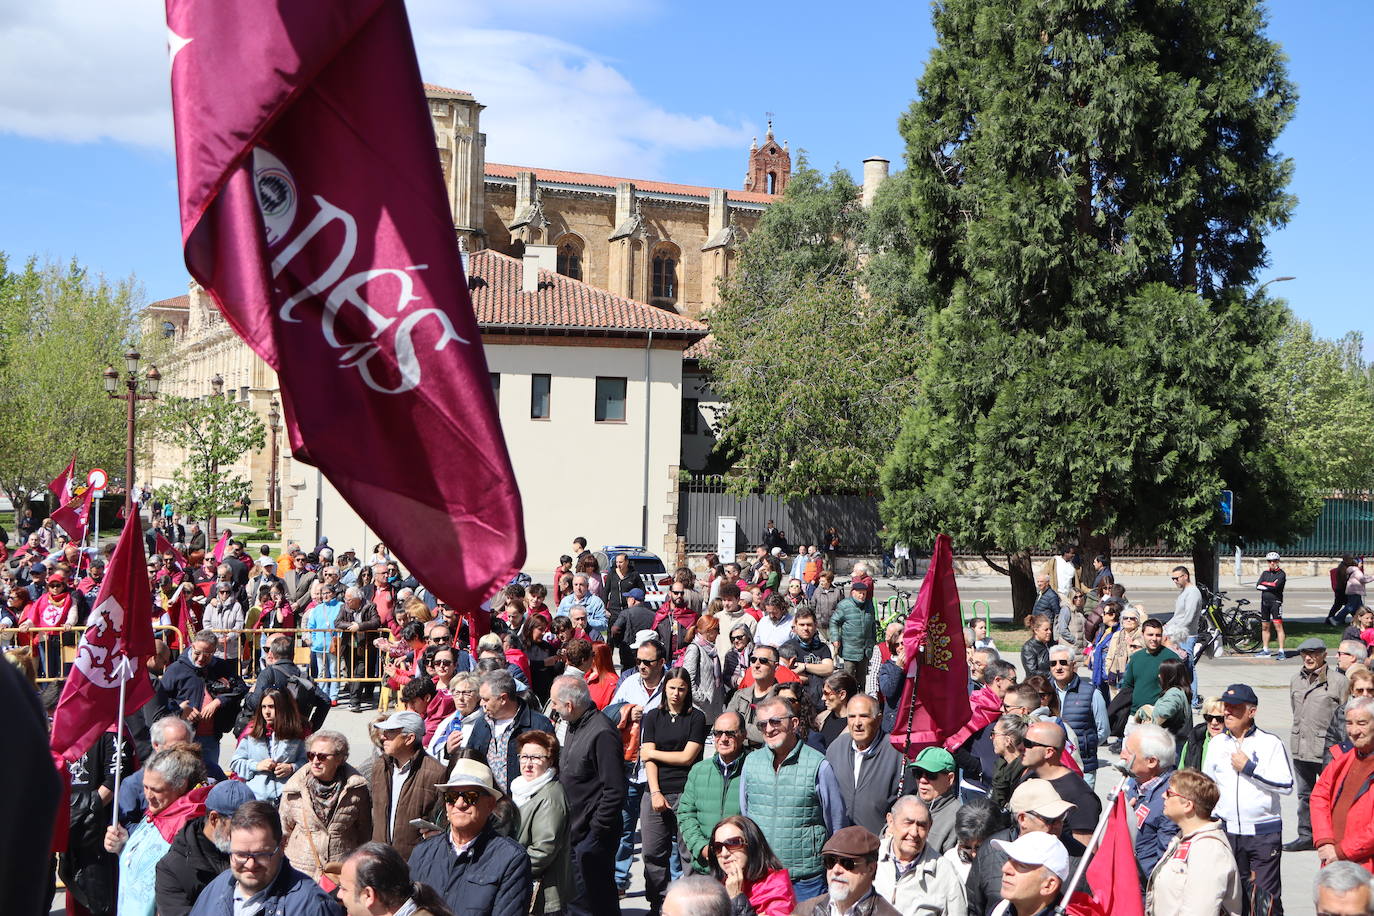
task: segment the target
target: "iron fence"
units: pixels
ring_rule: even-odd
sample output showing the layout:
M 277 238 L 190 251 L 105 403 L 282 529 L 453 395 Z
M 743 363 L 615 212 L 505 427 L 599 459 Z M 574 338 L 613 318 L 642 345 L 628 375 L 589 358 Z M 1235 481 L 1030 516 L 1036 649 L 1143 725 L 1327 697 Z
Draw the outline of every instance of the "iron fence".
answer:
M 760 544 L 767 521 L 773 520 L 789 545 L 818 543 L 829 527 L 837 528 L 843 553 L 876 552 L 880 550 L 878 500 L 875 495 L 841 494 L 806 497 L 790 501 L 758 491 L 741 497 L 727 492 L 727 479 L 721 476 L 701 475 L 680 484 L 678 534 L 686 539 L 688 552 L 714 551 L 718 544 L 718 519 L 723 516 L 736 518 L 736 550 L 741 552 Z

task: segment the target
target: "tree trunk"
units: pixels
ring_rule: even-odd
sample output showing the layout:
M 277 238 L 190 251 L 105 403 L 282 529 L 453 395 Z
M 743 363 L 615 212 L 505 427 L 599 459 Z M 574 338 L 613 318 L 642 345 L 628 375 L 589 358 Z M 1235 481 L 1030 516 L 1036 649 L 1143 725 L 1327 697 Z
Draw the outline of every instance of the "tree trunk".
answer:
M 1012 622 L 1019 624 L 1030 614 L 1036 600 L 1036 593 L 1031 553 L 1027 550 L 1021 550 L 1008 556 L 1012 602 Z
M 1218 589 L 1217 562 L 1214 541 L 1208 540 L 1194 545 L 1192 550 L 1193 566 L 1193 581 L 1200 587 L 1214 592 Z

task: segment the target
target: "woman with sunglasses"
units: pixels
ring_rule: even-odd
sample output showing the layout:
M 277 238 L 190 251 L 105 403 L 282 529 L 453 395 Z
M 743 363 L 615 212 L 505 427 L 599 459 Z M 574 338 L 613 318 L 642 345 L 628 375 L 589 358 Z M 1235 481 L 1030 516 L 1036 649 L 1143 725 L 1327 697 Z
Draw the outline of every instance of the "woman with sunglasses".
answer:
M 510 782 L 510 796 L 519 812 L 519 827 L 514 839 L 528 852 L 534 888 L 530 914 L 561 913 L 573 889 L 570 855 L 568 803 L 563 787 L 557 778 L 560 746 L 556 738 L 547 732 L 530 729 L 515 738 L 514 746 L 518 749 L 520 774 Z
M 1184 743 L 1182 751 L 1178 757 L 1178 768 L 1200 769 L 1201 763 L 1205 756 L 1207 746 L 1212 738 L 1222 733 L 1225 729 L 1224 705 L 1219 697 L 1209 697 L 1202 702 L 1202 722 L 1192 728 Z
M 306 754 L 307 764 L 288 779 L 282 790 L 280 810 L 283 829 L 282 843 L 288 860 L 293 867 L 317 881 L 326 863 L 342 861 L 357 848 L 370 840 L 372 833 L 371 795 L 366 778 L 347 762 L 350 744 L 341 732 L 324 730 L 309 738 Z
M 647 787 L 641 798 L 640 814 L 646 897 L 652 915 L 659 912 L 670 878 L 670 859 L 677 851 L 675 839 L 678 833 L 676 807 L 691 768 L 702 756 L 707 728 L 706 716 L 693 705 L 691 677 L 685 668 L 675 666 L 664 675 L 658 708 L 646 712 L 642 720 L 640 756 Z
M 727 703 L 741 685 L 744 675 L 748 672 L 753 645 L 753 630 L 742 622 L 732 628 L 729 641 L 730 645 L 729 650 L 720 661 L 722 673 L 721 677 L 723 700 Z
M 264 691 L 250 725 L 239 744 L 229 766 L 231 772 L 245 781 L 258 800 L 273 802 L 278 800 L 287 781 L 306 760 L 304 739 L 305 727 L 295 702 L 289 693 L 274 688 Z
M 1114 694 L 1123 678 L 1128 661 L 1132 653 L 1143 646 L 1143 635 L 1141 630 L 1142 610 L 1140 605 L 1121 608 L 1120 616 L 1120 629 L 1113 635 L 1107 650 L 1106 668 L 1111 686 Z
M 712 875 L 724 885 L 732 903 L 732 916 L 791 916 L 797 904 L 788 872 L 771 848 L 756 823 L 745 815 L 732 815 L 721 820 L 713 830 L 708 857 Z

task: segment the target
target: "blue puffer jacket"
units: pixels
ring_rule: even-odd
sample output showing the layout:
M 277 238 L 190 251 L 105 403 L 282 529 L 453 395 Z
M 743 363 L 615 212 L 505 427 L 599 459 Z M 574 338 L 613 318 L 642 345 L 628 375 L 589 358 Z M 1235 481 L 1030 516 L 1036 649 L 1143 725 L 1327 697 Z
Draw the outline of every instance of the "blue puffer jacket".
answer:
M 438 893 L 455 916 L 527 916 L 533 891 L 531 864 L 525 850 L 513 840 L 498 835 L 489 825 L 459 859 L 455 854 L 449 833 L 427 838 L 416 847 L 409 860 L 411 879 L 428 885 Z
M 1079 743 L 1079 750 L 1084 771 L 1093 772 L 1099 767 L 1097 733 L 1097 728 L 1092 708 L 1092 700 L 1096 690 L 1091 684 L 1076 675 L 1064 691 L 1061 703 L 1060 716 L 1076 733 Z
M 325 894 L 318 884 L 283 861 L 278 877 L 264 894 L 264 905 L 258 916 L 344 916 L 345 911 L 341 905 Z M 191 916 L 226 916 L 234 911 L 233 899 L 234 883 L 232 871 L 227 870 L 212 880 L 200 894 L 191 912 Z

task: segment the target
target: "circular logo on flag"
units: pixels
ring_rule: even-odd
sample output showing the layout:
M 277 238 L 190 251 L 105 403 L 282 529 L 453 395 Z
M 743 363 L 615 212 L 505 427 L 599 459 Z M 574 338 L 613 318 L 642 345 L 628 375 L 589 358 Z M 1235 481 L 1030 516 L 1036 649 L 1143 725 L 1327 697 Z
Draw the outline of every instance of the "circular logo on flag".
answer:
M 260 210 L 263 215 L 266 238 L 269 245 L 274 245 L 283 239 L 294 221 L 298 202 L 298 194 L 295 182 L 285 165 L 274 155 L 260 148 L 254 148 L 253 155 L 254 188 Z

